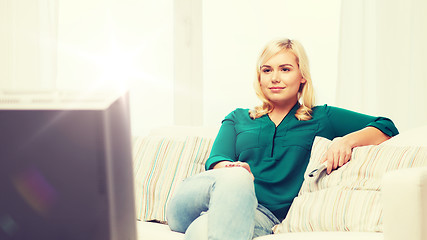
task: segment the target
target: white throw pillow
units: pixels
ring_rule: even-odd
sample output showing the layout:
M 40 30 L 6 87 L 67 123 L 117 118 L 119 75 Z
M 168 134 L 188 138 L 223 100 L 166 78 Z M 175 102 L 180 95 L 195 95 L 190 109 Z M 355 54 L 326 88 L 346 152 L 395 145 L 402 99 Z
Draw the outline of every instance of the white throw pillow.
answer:
M 399 169 L 423 166 L 427 166 L 427 147 L 405 146 L 391 146 L 383 145 L 358 147 L 353 149 L 351 160 L 347 164 L 327 175 L 323 172 L 316 177 L 308 177 L 309 173 L 318 166 L 331 141 L 321 137 L 316 137 L 313 146 L 309 163 L 305 175 L 305 179 L 298 195 L 295 199 L 286 217 L 281 224 L 275 226 L 274 233 L 290 232 L 323 231 L 349 231 L 382 232 L 382 216 L 381 189 L 382 177 L 386 172 Z
M 190 176 L 204 171 L 204 166 L 206 161 L 209 156 L 214 139 L 209 137 L 185 136 L 166 137 L 162 136 L 148 136 L 134 138 L 133 151 L 136 211 L 137 219 L 147 221 L 154 220 L 165 223 L 166 221 L 166 209 L 167 203 L 173 194 L 178 183 Z

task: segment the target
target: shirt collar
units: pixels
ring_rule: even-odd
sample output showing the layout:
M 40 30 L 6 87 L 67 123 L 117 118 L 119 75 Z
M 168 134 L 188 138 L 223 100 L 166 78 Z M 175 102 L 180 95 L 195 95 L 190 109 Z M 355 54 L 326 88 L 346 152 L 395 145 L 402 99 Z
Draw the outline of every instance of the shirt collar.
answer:
M 301 105 L 297 100 L 297 102 L 292 108 L 282 121 L 283 123 L 283 121 L 287 121 L 290 117 L 292 117 L 296 118 L 295 115 L 298 109 L 299 109 Z M 266 114 L 261 117 L 262 118 L 266 118 L 271 121 L 269 117 L 268 118 L 268 114 Z

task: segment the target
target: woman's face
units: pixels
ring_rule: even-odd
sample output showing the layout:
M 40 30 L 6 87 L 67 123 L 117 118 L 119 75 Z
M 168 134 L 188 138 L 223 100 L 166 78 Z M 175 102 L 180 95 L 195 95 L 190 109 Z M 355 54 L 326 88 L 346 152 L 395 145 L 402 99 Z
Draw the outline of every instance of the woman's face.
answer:
M 298 100 L 298 93 L 301 83 L 305 83 L 306 81 L 302 76 L 298 65 L 296 61 L 296 57 L 293 53 L 286 51 L 281 51 L 266 61 L 260 68 L 260 87 L 265 96 L 276 106 L 287 105 L 292 104 L 292 107 Z

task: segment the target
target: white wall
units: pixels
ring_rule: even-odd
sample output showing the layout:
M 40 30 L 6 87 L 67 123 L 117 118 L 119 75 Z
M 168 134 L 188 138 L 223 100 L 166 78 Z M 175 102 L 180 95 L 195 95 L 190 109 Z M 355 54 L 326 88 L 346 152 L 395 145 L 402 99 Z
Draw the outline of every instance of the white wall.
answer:
M 274 39 L 287 37 L 301 41 L 307 52 L 310 61 L 312 77 L 316 92 L 318 104 L 327 103 L 333 105 L 335 100 L 335 87 L 337 76 L 337 63 L 339 32 L 340 0 L 327 0 L 323 1 L 313 0 L 271 0 L 257 1 L 237 0 L 233 1 L 223 0 L 210 1 L 206 0 L 203 4 L 204 86 L 204 113 L 205 125 L 219 124 L 222 119 L 231 111 L 237 107 L 252 108 L 259 103 L 252 87 L 252 83 L 255 77 L 255 64 L 259 53 L 266 43 Z
M 37 1 L 31 11 L 33 17 L 44 16 L 48 8 L 41 3 L 49 3 L 55 6 L 54 16 L 47 19 L 52 20 L 57 19 L 57 32 L 53 32 L 57 47 L 53 49 L 55 65 L 45 61 L 43 71 L 48 72 L 47 66 L 51 66 L 55 69 L 50 72 L 52 80 L 46 81 L 44 76 L 32 77 L 16 77 L 10 72 L 14 69 L 28 69 L 24 76 L 33 76 L 38 70 L 24 58 L 11 67 L 7 65 L 6 69 L 1 76 L 8 79 L 0 81 L 2 89 L 13 87 L 18 88 L 24 87 L 54 89 L 130 87 L 131 93 L 132 126 L 134 134 L 144 134 L 154 127 L 174 124 L 177 117 L 173 113 L 186 114 L 186 104 L 178 104 L 174 96 L 176 90 L 186 86 L 175 86 L 174 68 L 179 67 L 180 60 L 174 61 L 174 45 L 176 37 L 173 32 L 179 29 L 174 21 L 174 5 L 178 0 L 78 0 L 70 1 L 48 0 L 0 0 L 1 20 L 0 28 L 8 33 L 31 33 L 28 23 L 32 17 L 23 18 L 29 10 L 23 7 Z M 340 0 L 266 0 L 262 1 L 254 0 L 214 1 L 202 0 L 202 33 L 201 48 L 203 76 L 197 84 L 202 92 L 202 107 L 192 114 L 199 114 L 203 125 L 218 125 L 226 114 L 235 108 L 240 107 L 252 108 L 259 103 L 252 88 L 252 82 L 255 76 L 255 62 L 261 48 L 269 41 L 275 38 L 288 37 L 300 40 L 305 46 L 311 61 L 313 79 L 317 92 L 319 103 L 334 103 L 337 60 L 339 15 Z M 14 49 L 19 50 L 24 46 L 28 57 L 37 57 L 38 45 L 32 39 L 20 36 L 18 41 L 6 33 L 7 38 L 2 38 L 2 44 L 14 44 Z M 0 62 L 8 63 L 16 54 L 4 47 L 0 50 L 9 54 L 5 57 L 0 57 Z M 193 34 L 189 31 L 181 34 Z
M 132 121 L 132 129 L 135 134 L 145 134 L 154 126 L 173 125 L 173 0 L 159 0 L 155 1 L 145 0 L 140 1 L 128 0 L 75 0 L 71 1 L 61 1 L 59 5 L 58 66 L 58 88 L 81 88 L 82 86 L 95 88 L 124 87 L 130 88 Z
M 3 90 L 34 90 L 41 91 L 51 89 L 55 81 L 56 72 L 51 70 L 56 67 L 56 34 L 57 24 L 51 20 L 57 18 L 57 6 L 55 0 L 0 0 L 0 88 Z
M 174 90 L 189 86 L 175 86 L 174 67 L 187 63 L 174 62 L 174 41 L 177 41 L 175 31 L 180 29 L 174 21 L 174 5 L 178 0 L 143 1 L 97 0 L 78 0 L 71 2 L 61 1 L 59 7 L 59 24 L 58 77 L 59 85 L 69 87 L 86 85 L 90 83 L 96 86 L 124 84 L 131 87 L 132 119 L 134 134 L 144 134 L 152 127 L 175 124 L 174 113 L 185 114 L 186 105 L 174 104 Z M 259 104 L 252 88 L 252 82 L 255 76 L 255 62 L 262 47 L 269 41 L 276 38 L 288 37 L 298 39 L 304 44 L 310 59 L 313 81 L 317 91 L 318 103 L 334 104 L 337 69 L 337 61 L 340 0 L 327 0 L 323 1 L 311 0 L 276 0 L 254 1 L 236 0 L 232 1 L 222 0 L 212 1 L 204 0 L 202 4 L 202 32 L 203 80 L 203 98 L 202 115 L 203 125 L 218 125 L 224 116 L 237 107 L 251 108 Z M 193 34 L 189 31 L 181 34 Z

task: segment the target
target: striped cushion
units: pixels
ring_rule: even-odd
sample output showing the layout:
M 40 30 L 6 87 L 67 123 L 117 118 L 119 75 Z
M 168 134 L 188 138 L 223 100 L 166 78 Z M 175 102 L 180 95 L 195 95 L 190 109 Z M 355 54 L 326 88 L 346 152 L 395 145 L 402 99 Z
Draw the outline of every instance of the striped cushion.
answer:
M 346 164 L 329 175 L 321 174 L 318 178 L 314 177 L 310 178 L 308 174 L 319 165 L 321 159 L 331 141 L 320 137 L 316 137 L 313 146 L 309 163 L 305 175 L 305 179 L 298 195 L 295 199 L 285 220 L 274 228 L 275 233 L 284 232 L 317 231 L 349 231 L 382 232 L 381 180 L 384 174 L 389 171 L 399 169 L 423 166 L 427 166 L 427 147 L 403 146 L 389 146 L 385 145 L 360 147 L 354 148 L 351 160 Z
M 164 222 L 166 221 L 165 214 L 167 203 L 174 191 L 177 184 L 184 179 L 195 174 L 203 171 L 205 162 L 209 155 L 213 143 L 213 139 L 194 136 L 190 137 L 173 137 L 149 136 L 147 137 L 139 137 L 134 139 L 133 148 L 135 188 L 136 213 L 137 219 L 146 221 L 153 220 Z

